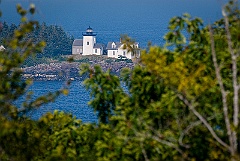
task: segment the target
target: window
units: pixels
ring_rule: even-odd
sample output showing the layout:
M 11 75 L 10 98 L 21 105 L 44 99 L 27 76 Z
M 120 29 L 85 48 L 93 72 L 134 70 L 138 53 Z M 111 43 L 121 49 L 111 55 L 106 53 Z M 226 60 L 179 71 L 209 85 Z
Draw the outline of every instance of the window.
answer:
M 97 53 L 97 49 L 95 49 L 95 53 Z
M 123 53 L 124 57 L 126 54 L 126 52 L 124 50 Z
M 79 51 L 79 49 L 77 49 L 77 54 Z
M 89 42 L 87 42 L 87 45 L 89 45 Z
M 113 55 L 115 55 L 115 51 L 113 51 Z
M 112 48 L 116 48 L 116 47 L 115 43 L 112 43 Z

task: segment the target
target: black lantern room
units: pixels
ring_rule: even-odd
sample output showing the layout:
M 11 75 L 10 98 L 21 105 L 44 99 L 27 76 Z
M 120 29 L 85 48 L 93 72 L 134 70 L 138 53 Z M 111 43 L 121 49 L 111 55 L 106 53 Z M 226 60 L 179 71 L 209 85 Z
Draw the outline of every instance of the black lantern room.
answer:
M 85 36 L 96 36 L 97 34 L 97 33 L 92 31 L 94 30 L 89 26 L 86 31 L 87 32 L 83 32 L 82 35 Z

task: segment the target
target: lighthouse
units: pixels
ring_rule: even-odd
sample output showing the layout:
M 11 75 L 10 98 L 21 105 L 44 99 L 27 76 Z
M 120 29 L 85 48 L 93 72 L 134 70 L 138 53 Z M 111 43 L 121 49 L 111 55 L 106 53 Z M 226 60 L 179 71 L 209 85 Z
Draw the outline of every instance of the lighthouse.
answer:
M 96 35 L 97 35 L 94 31 L 93 33 L 93 29 L 89 26 L 86 31 L 87 32 L 84 32 L 82 33 L 83 37 L 83 55 L 91 55 L 93 54 L 93 50 L 94 46 L 96 43 Z
M 73 41 L 72 48 L 72 54 L 74 55 L 78 54 L 83 55 L 103 55 L 103 50 L 104 52 L 105 45 L 100 43 L 96 43 L 96 32 L 93 32 L 93 29 L 89 26 L 86 31 L 82 33 L 83 37 L 83 39 L 76 39 Z

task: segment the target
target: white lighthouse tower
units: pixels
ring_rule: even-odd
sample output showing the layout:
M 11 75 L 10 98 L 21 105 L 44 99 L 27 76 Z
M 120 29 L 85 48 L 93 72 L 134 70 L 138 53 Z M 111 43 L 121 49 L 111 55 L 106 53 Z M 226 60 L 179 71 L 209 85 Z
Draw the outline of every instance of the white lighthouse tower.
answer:
M 93 30 L 89 25 L 89 28 L 87 28 L 86 32 L 84 32 L 82 33 L 83 37 L 83 54 L 81 55 L 91 55 L 93 54 L 93 50 L 94 46 L 96 43 L 96 36 L 97 34 L 93 32 Z

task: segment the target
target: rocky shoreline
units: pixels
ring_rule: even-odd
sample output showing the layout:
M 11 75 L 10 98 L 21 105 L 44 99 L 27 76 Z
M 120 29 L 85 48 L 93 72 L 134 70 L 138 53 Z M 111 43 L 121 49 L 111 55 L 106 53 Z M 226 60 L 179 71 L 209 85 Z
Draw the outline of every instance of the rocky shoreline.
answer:
M 39 64 L 33 66 L 27 67 L 22 68 L 23 72 L 22 79 L 31 79 L 39 81 L 43 81 L 60 80 L 58 81 L 67 80 L 83 80 L 87 77 L 85 76 L 80 76 L 79 72 L 80 72 L 79 66 L 80 68 L 81 64 L 86 63 L 90 64 L 90 66 L 100 65 L 103 70 L 106 71 L 110 68 L 111 73 L 115 74 L 116 75 L 120 75 L 120 71 L 124 68 L 128 68 L 132 69 L 134 65 L 134 63 L 130 63 L 126 61 L 118 61 L 111 59 L 112 60 L 107 59 L 103 59 L 96 57 L 90 57 L 92 58 L 77 59 L 75 58 L 73 62 L 61 61 L 63 62 L 54 62 Z

